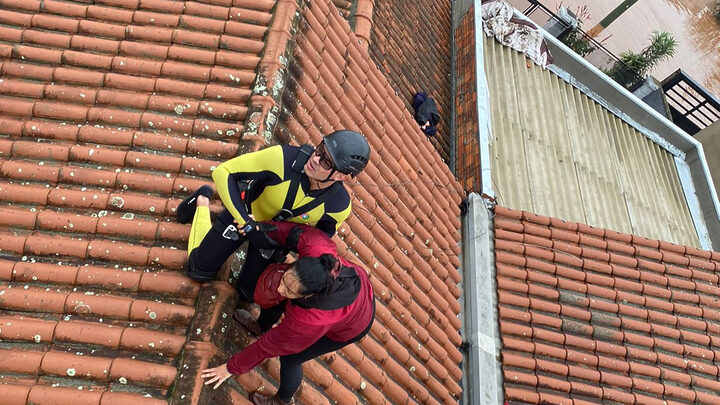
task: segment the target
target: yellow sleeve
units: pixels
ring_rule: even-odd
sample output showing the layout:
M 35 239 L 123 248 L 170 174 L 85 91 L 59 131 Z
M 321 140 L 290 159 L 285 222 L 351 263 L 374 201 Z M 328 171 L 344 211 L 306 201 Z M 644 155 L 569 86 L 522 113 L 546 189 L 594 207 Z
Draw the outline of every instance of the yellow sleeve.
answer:
M 224 205 L 241 226 L 249 219 L 245 206 L 242 200 L 237 182 L 244 180 L 257 180 L 259 184 L 253 186 L 263 187 L 270 181 L 274 179 L 282 180 L 284 176 L 284 156 L 282 146 L 277 145 L 254 152 L 238 156 L 221 164 L 213 171 L 212 176 L 217 191 Z
M 342 223 L 348 218 L 352 210 L 351 204 L 349 202 L 347 208 L 342 211 L 335 213 L 326 213 L 326 215 L 334 219 L 335 221 L 335 231 L 337 231 Z

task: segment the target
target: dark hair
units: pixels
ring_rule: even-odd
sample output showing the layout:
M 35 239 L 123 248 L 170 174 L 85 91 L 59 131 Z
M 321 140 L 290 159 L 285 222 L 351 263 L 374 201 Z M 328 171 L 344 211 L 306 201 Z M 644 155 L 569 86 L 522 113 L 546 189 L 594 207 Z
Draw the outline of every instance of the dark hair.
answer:
M 335 279 L 331 273 L 337 263 L 337 259 L 333 256 L 329 254 L 324 254 L 319 257 L 304 257 L 295 262 L 293 269 L 302 287 L 302 291 L 297 292 L 304 295 L 319 294 L 329 291 Z

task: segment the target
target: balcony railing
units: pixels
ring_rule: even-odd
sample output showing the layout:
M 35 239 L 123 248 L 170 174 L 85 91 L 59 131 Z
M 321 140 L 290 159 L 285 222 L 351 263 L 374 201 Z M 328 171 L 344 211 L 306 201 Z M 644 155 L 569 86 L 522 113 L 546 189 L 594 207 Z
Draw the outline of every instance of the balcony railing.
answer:
M 662 87 L 674 122 L 689 134 L 693 135 L 720 119 L 720 101 L 710 93 L 702 86 L 680 69 L 666 78 L 662 83 Z
M 644 78 L 626 65 L 616 56 L 595 39 L 589 36 L 580 28 L 570 26 L 566 21 L 537 0 L 508 0 L 512 5 L 531 20 L 540 26 L 546 27 L 551 23 L 560 24 L 568 29 L 558 38 L 586 60 L 609 76 L 630 91 L 637 89 L 644 82 Z

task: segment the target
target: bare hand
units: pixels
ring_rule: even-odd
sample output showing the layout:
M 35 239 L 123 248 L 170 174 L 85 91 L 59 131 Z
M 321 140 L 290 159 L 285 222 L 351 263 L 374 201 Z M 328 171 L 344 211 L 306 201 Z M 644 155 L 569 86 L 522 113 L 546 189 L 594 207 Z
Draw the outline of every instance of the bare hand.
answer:
M 217 367 L 203 370 L 201 376 L 203 378 L 210 378 L 203 385 L 208 385 L 216 382 L 213 389 L 217 389 L 220 385 L 232 375 L 227 369 L 227 364 L 223 364 Z

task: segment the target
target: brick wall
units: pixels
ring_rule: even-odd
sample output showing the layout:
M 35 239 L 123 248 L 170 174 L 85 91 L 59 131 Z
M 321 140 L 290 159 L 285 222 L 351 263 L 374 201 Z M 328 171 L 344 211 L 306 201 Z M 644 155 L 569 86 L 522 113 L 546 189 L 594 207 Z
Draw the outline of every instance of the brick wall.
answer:
M 456 112 L 455 131 L 457 142 L 456 175 L 465 190 L 481 191 L 480 164 L 480 154 L 478 142 L 478 136 L 476 79 L 476 61 L 474 31 L 474 8 L 470 7 L 468 11 L 462 18 L 455 32 L 455 44 L 457 48 L 456 75 L 456 83 L 457 87 L 454 102 Z

